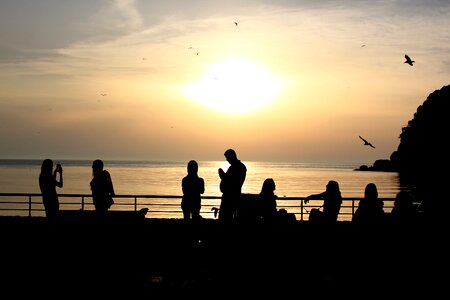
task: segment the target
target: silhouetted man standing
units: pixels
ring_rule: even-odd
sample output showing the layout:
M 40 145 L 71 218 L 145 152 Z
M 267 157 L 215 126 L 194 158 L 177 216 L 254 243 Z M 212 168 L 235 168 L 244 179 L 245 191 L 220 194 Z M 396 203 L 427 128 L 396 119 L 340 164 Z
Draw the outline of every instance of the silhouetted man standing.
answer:
M 222 169 L 220 167 L 218 171 L 221 179 L 220 188 L 222 195 L 221 203 L 219 213 L 219 220 L 229 223 L 236 218 L 237 207 L 239 202 L 243 186 L 246 176 L 247 168 L 237 157 L 235 150 L 231 149 L 225 150 L 224 156 L 230 165 L 226 172 Z

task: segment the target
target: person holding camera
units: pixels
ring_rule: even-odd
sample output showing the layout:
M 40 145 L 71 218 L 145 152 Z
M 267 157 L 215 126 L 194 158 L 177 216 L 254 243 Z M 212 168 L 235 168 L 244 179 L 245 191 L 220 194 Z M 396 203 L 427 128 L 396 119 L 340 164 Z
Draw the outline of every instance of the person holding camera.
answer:
M 63 171 L 61 165 L 57 164 L 55 169 L 53 171 L 53 160 L 49 159 L 44 159 L 41 166 L 41 171 L 39 177 L 39 185 L 41 192 L 46 215 L 47 218 L 55 218 L 59 211 L 59 202 L 58 195 L 56 191 L 56 187 L 63 188 Z

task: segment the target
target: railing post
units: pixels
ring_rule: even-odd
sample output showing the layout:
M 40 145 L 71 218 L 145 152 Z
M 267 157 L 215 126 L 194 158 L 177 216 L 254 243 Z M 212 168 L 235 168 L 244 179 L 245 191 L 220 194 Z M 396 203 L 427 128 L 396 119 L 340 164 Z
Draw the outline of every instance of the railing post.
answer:
M 84 211 L 84 196 L 82 196 L 82 204 L 81 202 L 82 206 L 81 204 L 81 210 Z
M 352 217 L 353 217 L 355 210 L 355 199 L 352 199 Z
M 303 206 L 304 204 L 302 199 L 299 201 L 301 201 L 300 206 L 300 220 L 303 221 Z
M 31 209 L 32 211 L 31 202 L 31 195 L 29 195 L 29 203 L 28 204 L 29 208 L 28 212 L 28 216 L 31 217 Z
M 137 197 L 134 197 L 134 210 L 137 211 Z

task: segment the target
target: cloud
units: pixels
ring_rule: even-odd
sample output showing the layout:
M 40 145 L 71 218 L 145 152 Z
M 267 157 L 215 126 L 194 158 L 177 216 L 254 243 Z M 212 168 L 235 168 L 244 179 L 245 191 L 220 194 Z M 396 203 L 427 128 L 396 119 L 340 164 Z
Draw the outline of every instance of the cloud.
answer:
M 121 21 L 123 21 L 117 25 L 120 27 L 125 28 L 129 30 L 135 30 L 140 28 L 143 22 L 139 12 L 138 11 L 134 0 L 115 0 L 115 6 L 121 16 L 122 16 Z

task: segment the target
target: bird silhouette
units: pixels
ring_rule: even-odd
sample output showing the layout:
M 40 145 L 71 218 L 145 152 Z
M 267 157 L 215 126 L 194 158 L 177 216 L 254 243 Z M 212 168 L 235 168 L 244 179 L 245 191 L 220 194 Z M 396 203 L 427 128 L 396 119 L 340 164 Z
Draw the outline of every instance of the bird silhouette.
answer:
M 372 144 L 362 137 L 360 135 L 359 137 L 363 142 L 364 140 L 364 145 L 367 145 L 373 148 L 375 148 Z
M 416 61 L 411 60 L 411 59 L 408 55 L 404 54 L 406 55 L 404 56 L 406 60 L 405 61 L 404 63 L 407 63 L 411 66 L 413 66 L 413 63 Z
M 238 22 L 234 22 L 235 26 L 238 26 Z

